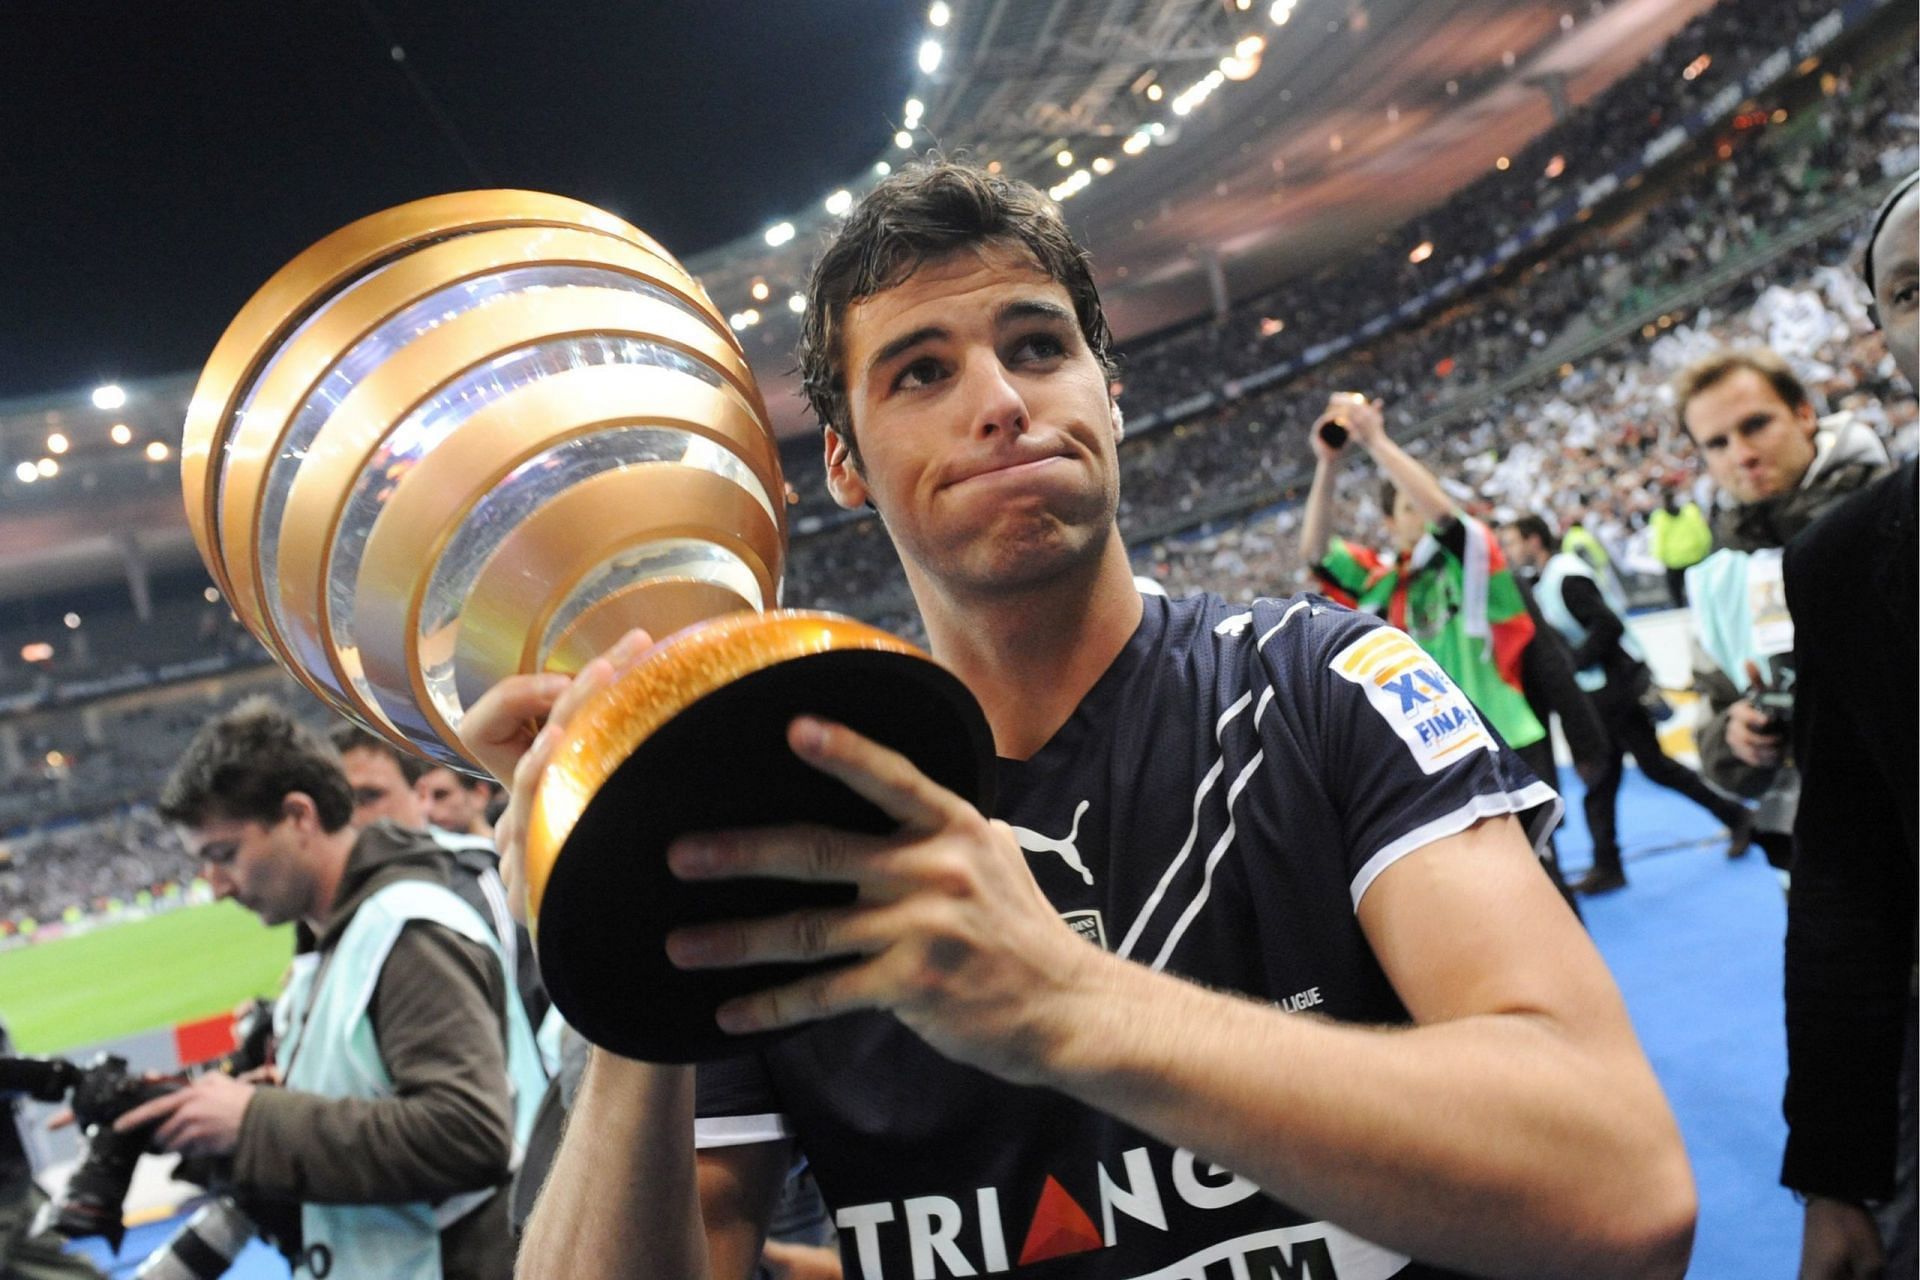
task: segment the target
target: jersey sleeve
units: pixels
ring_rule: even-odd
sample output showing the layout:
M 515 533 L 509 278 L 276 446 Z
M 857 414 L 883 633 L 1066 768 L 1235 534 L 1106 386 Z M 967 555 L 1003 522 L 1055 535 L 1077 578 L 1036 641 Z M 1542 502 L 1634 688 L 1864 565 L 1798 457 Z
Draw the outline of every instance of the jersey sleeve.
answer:
M 1288 726 L 1276 748 L 1305 755 L 1304 766 L 1317 775 L 1339 831 L 1351 898 L 1355 907 L 1380 873 L 1410 852 L 1465 830 L 1485 817 L 1519 814 L 1536 848 L 1544 844 L 1563 808 L 1556 792 L 1528 770 L 1433 659 L 1407 635 L 1368 616 L 1317 603 L 1288 638 L 1285 629 L 1260 651 L 1278 700 L 1291 689 L 1288 709 L 1275 724 Z
M 708 1149 L 780 1140 L 791 1137 L 791 1128 L 779 1103 L 763 1060 L 753 1053 L 701 1062 L 696 1070 L 695 1121 L 695 1148 Z

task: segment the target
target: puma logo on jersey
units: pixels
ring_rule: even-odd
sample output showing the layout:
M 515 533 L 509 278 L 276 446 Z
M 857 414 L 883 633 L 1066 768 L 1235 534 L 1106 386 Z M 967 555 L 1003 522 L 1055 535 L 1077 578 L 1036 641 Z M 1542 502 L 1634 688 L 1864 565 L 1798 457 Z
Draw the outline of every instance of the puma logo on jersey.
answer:
M 1081 819 L 1090 806 L 1090 801 L 1084 800 L 1075 808 L 1070 829 L 1066 836 L 1058 839 L 1046 836 L 1023 827 L 1015 826 L 1011 828 L 1022 850 L 1031 853 L 1051 853 L 1057 855 L 1090 886 L 1094 883 L 1093 875 L 1080 856 L 1075 843 Z
M 1225 637 L 1237 638 L 1246 634 L 1252 622 L 1252 613 L 1248 611 L 1236 614 L 1224 619 L 1213 628 L 1215 634 Z

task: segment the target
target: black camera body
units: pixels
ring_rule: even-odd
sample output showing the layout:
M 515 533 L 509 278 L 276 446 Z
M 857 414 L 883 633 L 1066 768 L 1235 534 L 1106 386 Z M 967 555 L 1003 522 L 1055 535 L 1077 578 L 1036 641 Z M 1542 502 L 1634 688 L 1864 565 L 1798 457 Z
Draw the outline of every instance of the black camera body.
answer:
M 113 1129 L 114 1122 L 137 1106 L 182 1087 L 181 1077 L 150 1081 L 130 1071 L 124 1057 L 105 1055 L 84 1068 L 61 1058 L 0 1057 L 0 1095 L 22 1094 L 44 1102 L 69 1101 L 77 1125 L 86 1136 L 87 1150 L 55 1210 L 52 1228 L 70 1239 L 96 1235 L 105 1237 L 117 1252 L 124 1233 L 121 1210 L 139 1157 L 147 1151 L 153 1125 L 122 1134 Z
M 63 1059 L 0 1056 L 0 1099 L 21 1094 L 46 1103 L 67 1101 L 86 1142 L 86 1152 L 59 1201 L 51 1206 L 50 1228 L 69 1239 L 103 1236 L 117 1253 L 124 1238 L 123 1207 L 138 1160 L 144 1154 L 155 1153 L 150 1143 L 156 1124 L 119 1134 L 112 1124 L 138 1105 L 185 1087 L 190 1077 L 185 1073 L 153 1079 L 132 1071 L 124 1058 L 106 1054 L 84 1067 Z M 265 1064 L 271 1024 L 271 1004 L 260 1000 L 242 1021 L 243 1035 L 234 1053 L 206 1067 L 234 1075 Z M 298 1235 L 298 1206 L 236 1204 L 226 1199 L 237 1222 L 265 1221 L 273 1238 Z M 230 1161 L 225 1158 L 184 1157 L 173 1176 L 230 1196 Z M 222 1227 L 221 1237 L 238 1232 L 231 1224 Z

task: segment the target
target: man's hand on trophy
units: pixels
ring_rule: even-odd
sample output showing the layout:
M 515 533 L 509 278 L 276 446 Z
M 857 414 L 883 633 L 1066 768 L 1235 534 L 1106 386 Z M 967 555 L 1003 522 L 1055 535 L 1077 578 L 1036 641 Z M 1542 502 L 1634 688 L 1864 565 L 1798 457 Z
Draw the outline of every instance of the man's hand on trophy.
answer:
M 509 787 L 509 802 L 494 830 L 511 915 L 525 925 L 527 913 L 524 873 L 525 819 L 538 781 L 565 726 L 593 695 L 608 685 L 653 644 L 649 633 L 635 628 L 572 677 L 551 672 L 508 677 L 481 696 L 460 724 L 464 743 L 498 780 Z
M 667 953 L 677 966 L 688 969 L 839 957 L 856 958 L 854 963 L 722 1005 L 717 1020 L 727 1031 L 744 1033 L 806 1022 L 861 1008 L 887 1009 L 945 1055 L 1017 1082 L 1037 1081 L 1036 1068 L 1071 1027 L 1070 998 L 1098 979 L 1095 968 L 1109 958 L 1069 929 L 1038 887 L 1012 831 L 922 774 L 904 757 L 841 726 L 803 717 L 789 726 L 788 743 L 803 760 L 846 784 L 902 823 L 898 833 L 880 838 L 806 825 L 708 834 L 680 838 L 668 851 L 674 874 L 689 881 L 753 876 L 855 884 L 859 894 L 852 906 L 678 929 L 668 936 Z

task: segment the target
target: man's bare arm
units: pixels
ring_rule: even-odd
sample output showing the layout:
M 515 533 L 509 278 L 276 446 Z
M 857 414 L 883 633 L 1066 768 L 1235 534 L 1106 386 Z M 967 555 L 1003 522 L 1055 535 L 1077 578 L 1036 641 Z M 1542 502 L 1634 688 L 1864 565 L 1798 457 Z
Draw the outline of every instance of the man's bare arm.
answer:
M 1047 1077 L 1054 1086 L 1247 1177 L 1276 1197 L 1409 1255 L 1491 1276 L 1679 1276 L 1688 1256 L 1695 1205 L 1691 1176 L 1677 1130 L 1601 960 L 1541 873 L 1514 819 L 1500 817 L 1410 854 L 1380 876 L 1361 902 L 1360 919 L 1379 958 L 1419 1025 L 1406 1029 L 1369 1029 L 1273 1010 L 1120 962 L 1104 965 L 1104 983 L 1065 1011 Z
M 1457 515 L 1458 505 L 1444 490 L 1431 470 L 1410 455 L 1385 433 L 1383 413 L 1377 403 L 1358 409 L 1349 416 L 1354 438 L 1364 447 L 1380 469 L 1429 523 L 1438 523 Z
M 1365 400 L 1347 393 L 1339 393 L 1330 399 L 1327 409 L 1315 421 L 1309 431 L 1309 444 L 1316 460 L 1315 472 L 1304 508 L 1300 539 L 1303 563 L 1310 568 L 1321 563 L 1326 557 L 1331 533 L 1331 512 L 1336 478 L 1344 447 L 1331 445 L 1320 432 L 1327 423 L 1344 418 L 1351 400 Z
M 560 1148 L 521 1243 L 516 1270 L 518 1280 L 607 1280 L 664 1276 L 701 1280 L 742 1280 L 751 1274 L 788 1158 L 786 1143 L 755 1144 L 695 1154 L 692 1129 L 693 1068 L 639 1063 L 596 1050 L 583 1081 Z

